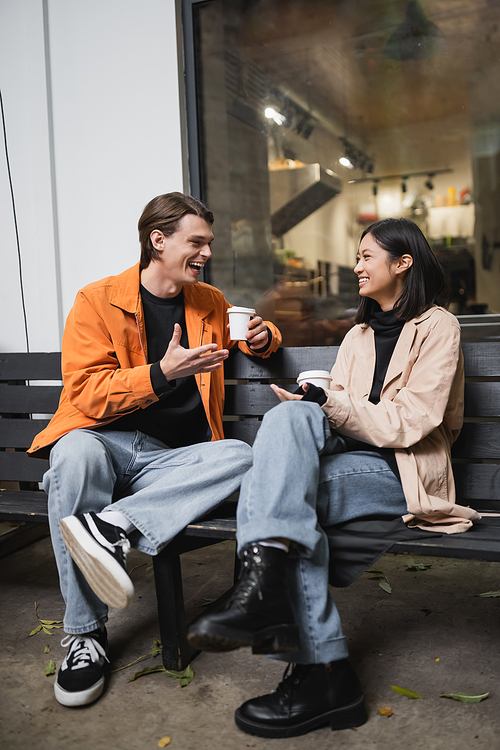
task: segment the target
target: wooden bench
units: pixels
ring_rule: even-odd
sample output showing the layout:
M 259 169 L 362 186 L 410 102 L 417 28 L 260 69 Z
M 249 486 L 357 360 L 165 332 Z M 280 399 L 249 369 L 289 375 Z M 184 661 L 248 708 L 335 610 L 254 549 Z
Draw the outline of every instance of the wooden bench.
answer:
M 61 386 L 60 353 L 0 354 L 0 481 L 16 482 L 19 488 L 0 491 L 0 520 L 24 521 L 32 524 L 47 523 L 47 497 L 38 485 L 48 465 L 47 461 L 28 457 L 25 453 L 33 438 L 46 424 L 57 407 Z M 465 426 L 453 450 L 454 469 L 459 502 L 483 511 L 500 512 L 500 346 L 491 342 L 465 342 L 463 346 L 466 372 Z M 225 435 L 252 444 L 263 416 L 278 401 L 269 387 L 269 382 L 278 382 L 293 390 L 296 374 L 305 369 L 331 369 L 338 347 L 316 347 L 312 348 L 283 348 L 267 360 L 252 359 L 239 352 L 233 352 L 225 367 L 226 383 Z M 190 524 L 154 561 L 155 578 L 164 665 L 170 669 L 183 669 L 196 655 L 187 643 L 180 563 L 179 555 L 184 552 L 236 537 L 235 501 L 222 504 L 211 516 Z M 500 518 L 485 518 L 465 534 L 439 536 L 430 532 L 419 536 L 410 530 L 390 546 L 389 552 L 500 561 Z

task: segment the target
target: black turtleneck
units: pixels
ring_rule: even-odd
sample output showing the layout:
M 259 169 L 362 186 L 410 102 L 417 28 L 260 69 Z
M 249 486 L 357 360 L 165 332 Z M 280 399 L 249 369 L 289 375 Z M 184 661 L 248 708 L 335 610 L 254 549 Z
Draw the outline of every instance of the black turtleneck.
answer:
M 394 314 L 393 310 L 386 311 L 382 311 L 378 303 L 374 303 L 374 305 L 369 323 L 374 332 L 375 339 L 376 359 L 374 375 L 371 391 L 369 397 L 369 401 L 375 404 L 379 403 L 381 392 L 391 357 L 401 332 L 404 325 L 404 321 L 399 320 Z

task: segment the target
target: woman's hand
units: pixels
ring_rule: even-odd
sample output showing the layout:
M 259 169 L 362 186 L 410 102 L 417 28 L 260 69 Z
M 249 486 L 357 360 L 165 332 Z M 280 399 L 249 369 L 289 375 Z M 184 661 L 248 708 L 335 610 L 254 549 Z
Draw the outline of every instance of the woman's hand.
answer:
M 299 400 L 303 399 L 301 395 L 292 393 L 274 384 L 269 385 L 271 388 L 279 398 L 281 402 L 286 401 Z M 303 391 L 307 391 L 308 385 L 306 382 L 302 387 Z

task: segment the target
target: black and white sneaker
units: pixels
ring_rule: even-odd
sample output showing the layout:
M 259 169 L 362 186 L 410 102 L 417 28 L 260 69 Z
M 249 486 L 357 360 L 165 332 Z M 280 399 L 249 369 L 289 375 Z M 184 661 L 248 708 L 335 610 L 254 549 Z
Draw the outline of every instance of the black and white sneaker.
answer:
M 65 545 L 74 561 L 97 596 L 107 605 L 117 608 L 125 608 L 132 602 L 134 595 L 134 587 L 125 567 L 126 556 L 131 546 L 127 534 L 120 528 L 102 520 L 93 512 L 66 517 L 61 520 L 61 530 Z
M 55 697 L 60 704 L 71 707 L 87 705 L 99 698 L 103 691 L 105 682 L 104 672 L 106 664 L 109 660 L 106 655 L 107 642 L 106 629 L 80 635 L 68 635 L 61 641 L 61 645 L 69 649 L 60 669 L 54 687 Z

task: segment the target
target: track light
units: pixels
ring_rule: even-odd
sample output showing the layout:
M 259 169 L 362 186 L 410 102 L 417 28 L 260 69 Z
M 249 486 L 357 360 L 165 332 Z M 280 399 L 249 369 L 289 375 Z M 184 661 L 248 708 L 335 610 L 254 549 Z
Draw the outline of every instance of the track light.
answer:
M 373 174 L 374 164 L 373 160 L 364 152 L 353 144 L 346 138 L 340 137 L 339 140 L 343 145 L 344 155 L 339 159 L 339 163 L 343 166 L 349 169 L 359 169 L 366 173 Z
M 378 180 L 374 180 L 372 190 L 374 198 L 375 197 L 377 196 L 378 192 Z
M 407 192 L 407 188 L 406 181 L 408 180 L 408 176 L 402 176 L 402 182 L 401 187 L 402 193 L 406 193 Z
M 425 183 L 425 187 L 430 191 L 434 189 L 434 184 L 432 180 L 433 176 L 434 178 L 434 173 L 430 173 Z

